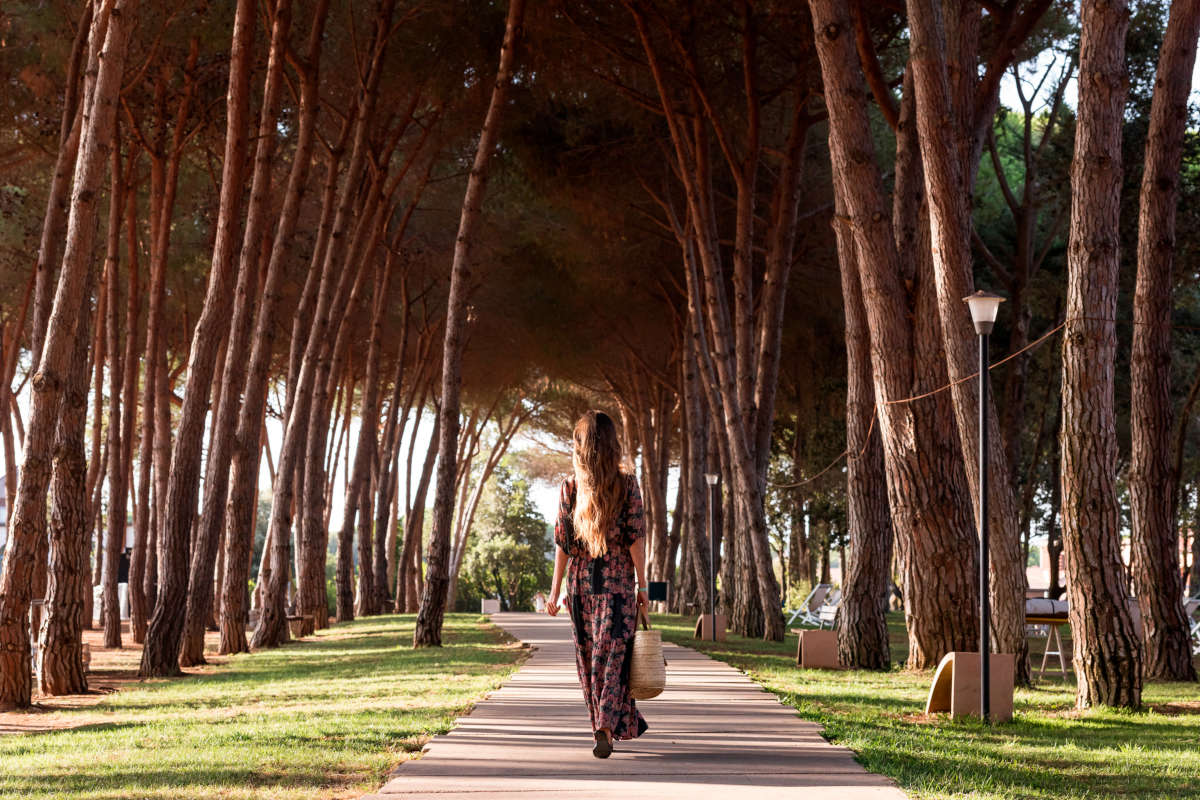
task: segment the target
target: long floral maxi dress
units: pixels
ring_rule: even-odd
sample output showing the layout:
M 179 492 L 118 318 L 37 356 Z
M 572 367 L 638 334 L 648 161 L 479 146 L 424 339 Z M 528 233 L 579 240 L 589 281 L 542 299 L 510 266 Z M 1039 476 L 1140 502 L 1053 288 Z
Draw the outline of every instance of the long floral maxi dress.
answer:
M 555 529 L 555 542 L 569 557 L 567 580 L 579 679 L 589 711 L 593 732 L 606 727 L 614 740 L 627 740 L 641 735 L 648 727 L 630 694 L 629 681 L 633 637 L 636 629 L 635 571 L 629 547 L 645 535 L 642 499 L 635 478 L 625 475 L 625 500 L 616 524 L 608 533 L 607 554 L 592 559 L 581 541 L 576 539 L 573 525 L 576 485 L 574 476 L 563 480 Z

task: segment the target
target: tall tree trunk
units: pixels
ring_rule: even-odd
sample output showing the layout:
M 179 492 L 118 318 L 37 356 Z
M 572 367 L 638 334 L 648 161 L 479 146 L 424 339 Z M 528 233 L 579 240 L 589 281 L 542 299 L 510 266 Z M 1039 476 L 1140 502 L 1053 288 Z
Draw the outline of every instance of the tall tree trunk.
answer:
M 948 53 L 947 31 L 940 3 L 933 0 L 908 0 L 908 15 L 912 40 L 911 62 L 916 100 L 916 121 L 931 222 L 933 264 L 941 329 L 960 444 L 971 492 L 977 498 L 980 491 L 977 424 L 979 402 L 986 403 L 991 429 L 1000 429 L 990 395 L 981 399 L 977 394 L 978 382 L 967 379 L 975 370 L 974 335 L 961 299 L 973 291 L 970 244 L 971 217 L 969 203 L 973 163 L 968 157 L 973 130 L 964 126 L 962 108 L 955 105 L 949 63 L 955 59 Z M 1021 557 L 1019 519 L 1011 482 L 997 478 L 989 484 L 990 542 L 991 633 L 996 651 L 1016 654 L 1019 682 L 1026 683 L 1027 644 L 1023 615 L 1026 582 L 1025 563 Z M 987 458 L 992 476 L 1007 476 L 1008 464 L 1001 436 L 991 437 Z M 975 114 L 974 91 L 969 94 L 969 119 Z
M 946 651 L 977 647 L 977 564 L 970 527 L 970 515 L 956 475 L 946 471 L 945 447 L 933 452 L 921 445 L 934 432 L 921 424 L 937 406 L 925 410 L 890 401 L 905 398 L 924 377 L 919 367 L 927 368 L 927 360 L 916 363 L 921 343 L 908 322 L 907 294 L 900 277 L 904 274 L 885 200 L 882 179 L 874 160 L 872 135 L 867 115 L 866 92 L 851 35 L 852 25 L 846 4 L 837 0 L 812 0 L 813 22 L 829 114 L 829 138 L 837 192 L 844 201 L 857 252 L 858 269 L 869 331 L 876 406 L 884 454 L 889 500 L 900 560 L 904 569 L 905 609 L 910 641 L 909 666 L 916 669 L 934 667 Z M 900 156 L 916 161 L 915 145 L 897 148 L 898 195 L 901 191 L 900 169 L 916 172 L 916 163 L 904 165 Z M 945 564 L 944 569 L 929 570 L 931 563 Z
M 196 524 L 196 534 L 190 561 L 186 605 L 179 656 L 180 667 L 188 667 L 206 663 L 203 655 L 205 631 L 211 618 L 214 599 L 214 578 L 228 497 L 230 468 L 236 423 L 240 415 L 240 402 L 245 386 L 247 366 L 241 355 L 249 349 L 259 285 L 258 276 L 264 269 L 270 240 L 265 234 L 260 218 L 266 214 L 264 189 L 261 199 L 255 192 L 243 243 L 227 356 L 223 359 L 220 395 L 214 409 L 214 421 L 210 438 L 208 463 L 204 475 L 205 491 L 201 516 Z
M 123 404 L 120 424 L 121 497 L 120 504 L 123 510 L 132 496 L 133 484 L 133 442 L 135 438 L 137 381 L 139 370 L 138 347 L 139 338 L 137 333 L 141 299 L 137 250 L 137 192 L 127 186 L 125 215 L 126 227 L 127 257 L 129 261 L 129 290 L 127 303 L 125 328 L 126 334 L 124 354 L 122 358 L 123 372 L 120 394 Z M 141 544 L 141 563 L 138 570 L 134 571 L 134 563 L 138 558 L 138 504 L 134 501 L 131 505 L 134 527 L 134 537 L 127 583 L 130 611 L 130 626 L 136 642 L 144 640 L 146 617 L 146 606 L 140 566 L 145 564 L 145 552 L 144 529 Z M 136 155 L 130 155 L 127 172 L 131 180 L 136 166 Z M 136 622 L 142 626 L 139 632 Z M 118 454 L 110 454 L 110 459 Z
M 420 569 L 420 543 L 423 537 L 426 502 L 428 488 L 439 453 L 440 444 L 439 429 L 441 422 L 440 414 L 435 411 L 435 423 L 414 498 L 405 516 L 405 534 L 403 542 L 401 562 L 397 577 L 397 586 L 394 613 L 416 612 L 419 598 L 415 597 L 412 588 L 416 581 L 414 573 Z
M 359 525 L 358 558 L 359 563 L 358 582 L 359 613 L 363 615 L 375 614 L 376 578 L 373 558 L 371 532 L 373 520 L 368 491 L 366 504 L 361 503 L 365 486 L 369 490 L 371 465 L 377 459 L 378 443 L 377 434 L 381 388 L 379 363 L 382 346 L 382 328 L 395 256 L 390 251 L 384 263 L 378 267 L 374 285 L 374 302 L 368 347 L 366 376 L 362 393 L 359 436 L 352 469 L 339 542 L 338 567 L 337 617 L 339 621 L 354 618 L 353 589 L 349 584 L 350 573 L 346 567 L 352 567 L 350 550 L 357 516 L 364 522 Z M 344 607 L 344 593 L 351 599 L 350 605 Z
M 324 627 L 328 612 L 325 584 L 325 564 L 328 546 L 330 501 L 341 455 L 339 439 L 330 450 L 330 457 L 322 462 L 321 454 L 330 438 L 330 414 L 339 378 L 347 372 L 346 363 L 352 330 L 348 322 L 357 315 L 358 304 L 370 271 L 368 254 L 373 252 L 379 221 L 379 180 L 373 180 L 363 210 L 363 214 L 350 247 L 347 269 L 355 275 L 353 287 L 336 311 L 335 342 L 322 348 L 317 355 L 316 391 L 312 399 L 308 425 L 302 501 L 303 512 L 297 568 L 301 612 L 321 619 L 317 627 Z M 347 547 L 338 554 L 339 572 L 345 557 L 350 569 L 343 580 L 339 579 L 339 620 L 353 619 L 353 524 L 341 534 L 348 536 Z M 348 448 L 356 378 L 351 375 L 345 389 L 345 420 L 342 435 Z M 362 487 L 361 481 L 352 490 L 347 486 L 346 493 L 349 509 L 357 510 Z M 349 456 L 347 451 L 345 477 L 350 480 Z M 348 607 L 350 616 L 342 616 Z
M 261 305 L 255 327 L 243 401 L 233 441 L 224 538 L 225 570 L 221 587 L 220 654 L 248 651 L 245 631 L 247 590 L 257 508 L 257 483 L 264 438 L 264 416 L 269 369 L 274 353 L 283 275 L 308 177 L 318 102 L 319 53 L 330 0 L 319 0 L 313 15 L 307 57 L 301 65 L 299 119 L 296 147 L 263 285 Z M 318 240 L 305 289 L 305 296 L 315 295 L 324 244 Z M 331 159 L 323 203 L 323 219 L 333 206 L 331 187 L 336 187 L 337 158 Z M 343 146 L 351 124 L 345 123 L 337 147 Z M 264 549 L 264 560 L 270 558 L 270 549 Z
M 686 528 L 693 573 L 697 579 L 694 594 L 697 605 L 697 613 L 707 613 L 716 599 L 711 597 L 715 582 L 716 556 L 711 547 L 711 533 L 708 528 L 709 521 L 708 506 L 710 491 L 704 474 L 708 471 L 709 443 L 708 417 L 703 402 L 697 338 L 698 332 L 689 321 L 688 327 L 689 335 L 683 363 L 683 384 L 685 411 L 685 432 L 687 439 L 687 483 L 679 488 L 686 496 Z M 715 525 L 715 513 L 712 518 Z
M 228 326 L 234 283 L 243 182 L 242 177 L 248 133 L 249 101 L 255 9 L 249 0 L 239 0 L 235 18 L 227 106 L 227 127 L 217 231 L 205 303 L 193 335 L 178 432 L 172 454 L 160 540 L 160 592 L 150 621 L 138 675 L 150 678 L 178 674 L 180 642 L 187 609 L 190 556 L 189 541 L 196 514 L 204 430 L 217 351 Z M 256 259 L 269 181 L 270 162 L 281 93 L 282 65 L 290 21 L 290 1 L 281 0 L 275 11 L 255 163 L 254 198 L 247 223 L 247 260 Z M 235 363 L 241 360 L 236 355 L 228 360 Z
M 86 110 L 81 108 L 81 96 L 85 104 L 89 101 L 96 74 L 93 54 L 101 44 L 93 33 L 98 29 L 102 36 L 112 4 L 101 5 L 94 2 L 86 2 L 76 32 L 67 66 L 63 110 L 55 167 L 48 195 L 35 271 L 36 283 L 31 339 L 31 365 L 35 372 L 39 366 L 54 298 L 57 273 L 61 264 L 64 235 L 68 219 L 72 187 Z M 104 18 L 99 29 L 94 24 L 97 7 Z M 10 485 L 8 497 L 15 497 L 15 487 Z M 7 417 L 8 409 L 6 403 L 0 410 Z M 80 81 L 80 74 L 84 75 L 84 87 Z
M 142 384 L 141 418 L 136 489 L 137 501 L 134 506 L 134 542 L 130 563 L 130 626 L 133 640 L 138 643 L 144 642 L 150 609 L 155 597 L 149 591 L 149 573 L 155 556 L 151 536 L 151 483 L 157 420 L 156 405 L 162 330 L 163 307 L 165 300 L 165 262 L 152 256 L 149 280 L 144 369 Z M 136 252 L 138 233 L 136 210 L 137 192 L 130 191 L 127 237 L 129 253 Z M 126 402 L 133 403 L 131 394 Z
M 843 559 L 842 600 L 837 620 L 839 661 L 850 668 L 886 669 L 891 665 L 885 614 L 892 556 L 892 532 L 887 499 L 882 450 L 874 430 L 875 419 L 870 354 L 870 338 L 862 298 L 853 233 L 842 223 L 844 206 L 838 203 L 838 220 L 835 224 L 845 309 L 848 384 L 846 413 L 848 462 L 846 499 L 852 563 L 847 566 Z
M 351 286 L 359 270 L 341 268 L 348 263 L 357 263 L 346 257 L 344 240 L 350 224 L 351 209 L 364 171 L 367 126 L 372 118 L 377 97 L 387 36 L 394 2 L 385 0 L 376 21 L 375 48 L 353 125 L 354 144 L 343 187 L 327 242 L 321 254 L 323 261 L 313 320 L 295 381 L 289 383 L 290 402 L 274 488 L 270 527 L 273 544 L 260 621 L 252 642 L 254 647 L 273 647 L 287 641 L 286 609 L 288 578 L 288 552 L 297 474 L 303 447 L 308 443 L 308 426 L 317 388 L 321 383 L 319 360 L 332 324 L 332 314 L 344 311 Z
M 489 166 L 499 131 L 500 119 L 515 62 L 515 50 L 523 22 L 525 0 L 510 0 L 506 28 L 496 80 L 478 144 L 464 199 L 452 265 L 443 350 L 442 385 L 439 431 L 438 472 L 427 577 L 414 632 L 413 646 L 440 646 L 444 613 L 449 582 L 449 556 L 456 471 L 454 460 L 458 438 L 462 355 L 466 325 L 466 303 L 472 268 L 471 253 L 480 219 Z
M 102 7 L 93 28 L 94 42 L 103 41 L 103 49 L 97 47 L 94 87 L 89 98 L 85 98 L 84 119 L 72 193 L 62 267 L 47 330 L 46 344 L 33 381 L 32 409 L 24 442 L 22 465 L 0 583 L 0 708 L 28 707 L 32 690 L 28 620 L 32 571 L 38 543 L 46 537 L 46 495 L 51 469 L 50 460 L 74 345 L 82 298 L 86 289 L 96 229 L 97 208 L 112 140 L 129 32 L 136 22 L 136 0 L 111 0 Z
M 89 592 L 88 548 L 90 537 L 88 506 L 90 499 L 86 484 L 87 465 L 84 453 L 84 433 L 86 425 L 88 373 L 88 321 L 91 317 L 90 301 L 92 278 L 89 274 L 80 309 L 71 369 L 67 376 L 53 459 L 52 495 L 49 552 L 49 578 L 44 612 L 39 633 L 38 674 L 40 690 L 49 695 L 74 694 L 87 692 L 87 680 L 82 658 L 81 611 L 84 593 Z M 113 207 L 118 221 L 110 224 L 110 256 L 119 231 L 120 191 L 114 180 Z M 116 283 L 116 259 L 110 261 L 110 286 Z M 119 157 L 114 157 L 114 172 L 119 176 Z M 124 533 L 123 523 L 119 529 L 121 537 Z
M 104 632 L 106 648 L 121 648 L 121 623 L 118 596 L 118 567 L 124 550 L 127 521 L 124 448 L 121 401 L 132 404 L 132 397 L 120 394 L 125 383 L 118 354 L 119 342 L 118 310 L 119 296 L 119 255 L 121 223 L 124 213 L 119 148 L 114 147 L 112 162 L 113 175 L 108 226 L 107 280 L 109 329 L 108 334 L 109 350 L 115 358 L 109 369 L 110 393 L 108 436 L 109 507 L 107 536 L 103 537 L 105 570 L 102 579 L 104 590 Z M 127 338 L 137 338 L 133 328 L 127 328 Z M 125 355 L 137 357 L 128 346 Z M 100 417 L 100 404 L 94 412 Z
M 1128 78 L 1124 61 L 1129 12 L 1124 0 L 1086 0 L 1082 3 L 1078 118 L 1072 169 L 1071 245 L 1068 256 L 1067 330 L 1064 337 L 1062 393 L 1063 411 L 1062 455 L 1063 535 L 1075 666 L 1078 682 L 1076 701 L 1080 708 L 1098 705 L 1138 708 L 1141 703 L 1143 655 L 1127 603 L 1128 583 L 1121 555 L 1119 509 L 1114 485 L 1118 459 L 1114 403 L 1119 245 L 1118 239 L 1122 169 L 1121 135 Z
M 378 613 L 385 613 L 389 606 L 391 580 L 395 563 L 396 532 L 394 515 L 397 481 L 398 463 L 402 425 L 399 418 L 399 407 L 402 395 L 403 362 L 407 337 L 407 305 L 406 301 L 401 330 L 401 341 L 398 352 L 394 386 L 379 459 L 379 478 L 374 511 L 374 539 L 375 607 Z M 407 406 L 404 411 L 406 418 L 408 413 Z
M 409 303 L 406 276 L 401 278 L 401 294 L 404 299 L 401 323 L 401 337 L 397 352 L 394 380 L 380 461 L 379 484 L 374 512 L 375 544 L 376 607 L 379 613 L 384 613 L 389 609 L 390 589 L 394 582 L 396 539 L 396 505 L 400 446 L 411 404 L 411 391 L 406 401 L 403 389 L 404 367 L 409 331 Z
M 1188 115 L 1187 105 L 1200 28 L 1200 1 L 1180 0 L 1172 4 L 1157 68 L 1140 199 L 1131 379 L 1131 456 L 1129 483 L 1132 518 L 1131 570 L 1142 617 L 1145 678 L 1196 681 L 1188 621 L 1183 611 L 1176 520 L 1177 475 L 1172 468 L 1171 324 L 1176 208 L 1178 200 L 1182 147 Z

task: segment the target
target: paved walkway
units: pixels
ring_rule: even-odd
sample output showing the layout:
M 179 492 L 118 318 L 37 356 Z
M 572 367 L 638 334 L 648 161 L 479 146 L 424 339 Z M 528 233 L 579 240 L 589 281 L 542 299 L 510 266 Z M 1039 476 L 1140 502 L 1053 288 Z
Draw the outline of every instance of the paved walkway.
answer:
M 513 798 L 522 793 L 565 794 L 572 800 L 663 800 L 753 796 L 754 800 L 803 797 L 807 800 L 902 800 L 907 796 L 885 778 L 867 772 L 846 748 L 831 745 L 820 736 L 818 725 L 803 720 L 734 668 L 686 648 L 664 644 L 668 667 L 668 689 L 658 697 L 638 704 L 650 727 L 642 738 L 617 743 L 610 760 L 594 759 L 589 721 L 576 674 L 569 622 L 565 615 L 496 614 L 491 619 L 515 637 L 536 648 L 532 656 L 507 684 L 483 701 L 448 734 L 433 739 L 422 759 L 403 763 L 384 787 L 364 800 L 483 798 Z

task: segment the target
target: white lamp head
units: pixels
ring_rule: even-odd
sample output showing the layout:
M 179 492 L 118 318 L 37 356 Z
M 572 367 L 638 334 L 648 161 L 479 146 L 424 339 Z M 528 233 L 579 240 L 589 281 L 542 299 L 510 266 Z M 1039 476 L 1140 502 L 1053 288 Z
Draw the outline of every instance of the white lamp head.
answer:
M 962 299 L 968 304 L 972 319 L 977 333 L 982 335 L 991 333 L 997 316 L 999 304 L 1006 299 L 999 295 L 980 290 Z
M 710 487 L 718 485 L 720 475 L 712 473 L 706 473 L 705 476 L 707 482 Z

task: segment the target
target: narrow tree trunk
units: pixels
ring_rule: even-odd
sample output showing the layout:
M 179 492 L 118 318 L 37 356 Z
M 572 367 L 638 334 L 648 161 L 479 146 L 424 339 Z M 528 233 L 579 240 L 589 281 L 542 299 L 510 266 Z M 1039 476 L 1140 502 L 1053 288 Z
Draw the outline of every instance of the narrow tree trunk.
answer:
M 439 452 L 440 444 L 439 430 L 442 418 L 436 411 L 435 423 L 412 505 L 408 508 L 405 518 L 405 534 L 403 543 L 401 563 L 397 578 L 397 589 L 394 609 L 395 613 L 412 612 L 416 610 L 418 600 L 412 588 L 416 581 L 415 572 L 419 572 L 420 558 L 420 542 L 423 537 L 423 532 L 427 492 Z
M 500 118 L 513 71 L 516 47 L 523 23 L 525 0 L 510 0 L 500 63 L 463 202 L 460 224 L 451 269 L 451 280 L 443 349 L 442 385 L 438 451 L 439 457 L 428 571 L 413 638 L 414 646 L 440 646 L 443 620 L 449 581 L 449 555 L 456 467 L 454 460 L 458 437 L 459 397 L 462 382 L 461 365 L 466 319 L 467 292 L 471 277 L 471 252 L 480 218 L 489 165 L 499 130 Z
M 226 568 L 221 589 L 220 654 L 248 651 L 245 633 L 247 591 L 257 509 L 257 482 L 265 434 L 264 417 L 269 369 L 273 357 L 285 261 L 288 257 L 309 170 L 318 100 L 318 72 L 321 42 L 329 5 L 328 0 L 320 0 L 314 12 L 307 59 L 301 70 L 299 120 L 296 149 L 268 263 L 246 379 L 246 388 L 233 442 L 224 542 Z M 320 240 L 310 266 L 305 292 L 315 294 L 316 278 L 323 248 Z M 337 162 L 335 157 L 330 163 L 326 186 L 336 186 Z M 325 217 L 333 204 L 331 191 L 323 197 Z M 343 128 L 340 145 L 350 127 L 348 123 Z M 264 549 L 264 560 L 270 557 L 271 549 Z
M 380 473 L 374 512 L 374 529 L 375 537 L 374 564 L 376 596 L 375 603 L 377 613 L 385 613 L 389 606 L 391 580 L 395 563 L 396 532 L 395 527 L 395 505 L 398 461 L 400 449 L 401 427 L 399 419 L 399 406 L 402 394 L 403 361 L 407 336 L 407 309 L 402 324 L 401 343 L 398 353 L 394 387 L 384 438 L 384 443 L 379 460 Z M 405 417 L 409 411 L 405 407 Z
M 1063 347 L 1062 515 L 1078 706 L 1108 705 L 1136 708 L 1141 705 L 1143 655 L 1127 603 L 1128 585 L 1120 550 L 1120 522 L 1115 483 L 1118 459 L 1114 403 L 1119 252 L 1118 231 L 1121 174 L 1121 134 L 1128 77 L 1124 63 L 1124 42 L 1130 16 L 1125 1 L 1084 0 L 1082 4 L 1078 119 L 1072 169 L 1071 247 L 1068 256 L 1067 326 Z
M 127 257 L 129 261 L 129 290 L 127 303 L 125 328 L 126 334 L 124 354 L 122 358 L 123 372 L 120 394 L 123 404 L 120 426 L 122 485 L 124 491 L 119 502 L 124 509 L 133 493 L 133 442 L 135 438 L 137 381 L 139 372 L 138 336 L 141 295 L 137 251 L 137 192 L 127 186 L 125 215 L 126 227 Z M 138 503 L 128 503 L 132 510 L 134 536 L 127 585 L 129 597 L 131 631 L 138 642 L 143 641 L 146 621 L 146 606 L 142 583 L 142 568 L 145 562 L 144 528 L 140 548 L 140 562 L 138 570 L 134 570 L 134 563 L 139 557 L 138 526 Z M 136 164 L 136 156 L 130 156 L 126 174 L 132 177 Z
M 376 25 L 376 45 L 354 126 L 354 146 L 343 189 L 326 247 L 312 325 L 297 376 L 290 407 L 277 469 L 270 526 L 273 543 L 270 574 L 265 576 L 267 585 L 263 597 L 262 615 L 252 643 L 256 647 L 273 647 L 287 641 L 286 610 L 286 591 L 288 583 L 288 555 L 297 470 L 307 435 L 314 394 L 320 380 L 318 359 L 331 327 L 334 310 L 342 310 L 358 269 L 343 269 L 337 274 L 337 268 L 354 261 L 345 258 L 344 239 L 350 223 L 351 207 L 364 167 L 366 128 L 372 117 L 378 91 L 382 58 L 393 5 L 392 0 L 385 0 Z
M 95 30 L 103 35 L 112 3 L 99 6 L 102 20 L 99 27 L 94 25 L 94 14 L 99 4 L 86 2 L 78 25 L 67 68 L 63 109 L 55 168 L 48 195 L 35 271 L 36 282 L 31 340 L 31 365 L 35 373 L 40 361 L 53 302 L 57 274 L 62 260 L 62 249 L 69 211 L 74 176 L 86 109 L 81 109 L 81 95 L 85 104 L 89 102 L 96 75 L 93 55 L 102 42 L 96 40 Z M 8 497 L 15 498 L 15 487 L 10 485 Z M 80 71 L 84 71 L 84 87 L 80 85 Z M 6 403 L 0 410 L 7 417 L 8 409 Z
M 383 614 L 389 609 L 390 589 L 394 581 L 396 534 L 396 506 L 400 445 L 411 401 L 403 402 L 404 360 L 407 349 L 409 319 L 407 283 L 402 277 L 401 293 L 405 300 L 401 324 L 401 340 L 398 348 L 393 387 L 385 430 L 383 451 L 380 455 L 380 477 L 374 512 L 375 540 L 376 609 Z M 400 407 L 404 403 L 403 420 L 400 415 Z
M 193 335 L 178 432 L 172 454 L 160 543 L 161 558 L 159 596 L 148 630 L 139 670 L 140 677 L 178 675 L 180 642 L 187 608 L 190 557 L 189 538 L 195 521 L 203 436 L 216 355 L 229 321 L 235 273 L 236 246 L 243 188 L 242 176 L 248 133 L 249 98 L 255 10 L 249 0 L 239 0 L 234 26 L 229 87 L 227 95 L 227 127 L 217 231 L 204 307 Z M 259 232 L 269 180 L 270 159 L 280 101 L 282 64 L 290 20 L 290 1 L 281 0 L 275 11 L 255 166 L 254 191 L 261 193 L 247 223 L 247 260 L 257 258 Z M 195 62 L 195 42 L 190 62 Z M 235 353 L 229 360 L 239 364 Z
M 368 491 L 365 504 L 360 502 L 364 495 L 364 484 L 369 491 L 371 464 L 376 460 L 378 447 L 377 431 L 381 390 L 379 363 L 383 340 L 382 336 L 383 316 L 387 306 L 394 256 L 389 252 L 384 264 L 379 267 L 374 284 L 374 302 L 367 357 L 367 368 L 362 395 L 359 437 L 356 449 L 339 542 L 338 571 L 338 601 L 337 616 L 338 620 L 354 618 L 353 604 L 343 608 L 343 592 L 354 597 L 348 582 L 349 575 L 343 575 L 344 566 L 350 566 L 348 551 L 343 557 L 343 549 L 349 550 L 357 515 L 361 515 L 358 546 L 359 576 L 358 583 L 359 613 L 364 615 L 375 614 L 376 586 L 371 534 L 373 519 Z
M 127 521 L 124 448 L 121 401 L 132 404 L 132 396 L 122 397 L 121 390 L 125 383 L 117 356 L 119 345 L 118 311 L 119 295 L 119 253 L 121 222 L 123 218 L 123 191 L 118 148 L 114 148 L 112 168 L 113 175 L 108 226 L 108 250 L 106 267 L 109 317 L 108 348 L 115 356 L 109 370 L 110 390 L 108 441 L 109 512 L 106 537 L 103 537 L 105 570 L 102 579 L 104 590 L 104 643 L 106 648 L 121 648 L 121 623 L 118 599 L 118 567 L 124 550 Z M 133 328 L 127 328 L 127 337 L 136 338 Z M 126 347 L 126 357 L 132 354 L 132 348 Z M 100 417 L 100 407 L 98 403 L 95 413 Z
M 1158 64 L 1140 197 L 1138 255 L 1131 365 L 1131 455 L 1129 482 L 1132 523 L 1131 570 L 1142 617 L 1145 678 L 1196 681 L 1188 621 L 1183 611 L 1175 508 L 1178 479 L 1171 464 L 1172 412 L 1171 389 L 1171 323 L 1176 211 L 1183 141 L 1188 115 L 1188 99 L 1200 28 L 1200 1 L 1183 0 L 1173 3 Z
M 205 491 L 201 516 L 196 524 L 196 535 L 190 562 L 186 606 L 179 657 L 181 668 L 207 663 L 203 656 L 205 632 L 211 619 L 214 600 L 214 572 L 220 559 L 220 541 L 225 522 L 233 441 L 247 372 L 246 361 L 241 357 L 249 348 L 257 301 L 258 279 L 268 252 L 266 246 L 270 241 L 262 229 L 262 222 L 254 219 L 265 215 L 265 190 L 262 198 L 252 196 L 250 217 L 243 242 L 227 356 L 223 359 L 220 396 L 214 408 L 215 419 L 210 437 L 208 465 L 204 477 Z
M 680 491 L 686 494 L 686 527 L 696 584 L 694 594 L 697 604 L 697 613 L 708 613 L 714 600 L 711 596 L 715 581 L 716 555 L 710 547 L 710 539 L 708 505 L 710 492 L 705 477 L 708 465 L 708 418 L 704 410 L 695 331 L 689 321 L 688 346 L 683 364 L 685 416 L 688 461 L 686 486 L 681 485 Z
M 98 203 L 112 140 L 129 31 L 136 22 L 136 0 L 112 0 L 100 9 L 98 24 L 93 26 L 94 40 L 105 42 L 97 54 L 92 98 L 85 98 L 84 120 L 72 194 L 63 261 L 45 345 L 33 382 L 33 398 L 18 487 L 0 582 L 0 708 L 28 707 L 32 690 L 28 620 L 32 572 L 38 543 L 46 537 L 46 495 L 51 469 L 50 460 L 79 319 L 79 310 L 86 288 L 95 234 Z

